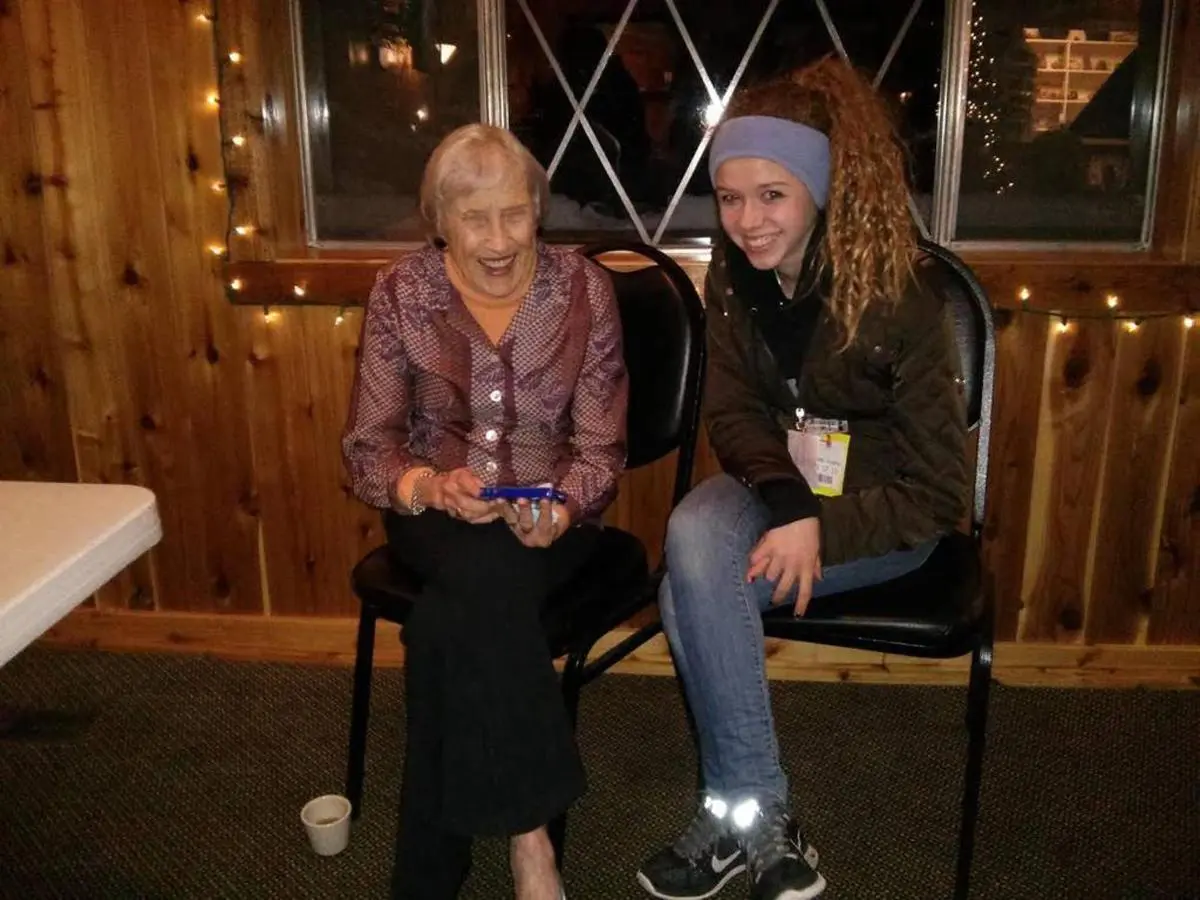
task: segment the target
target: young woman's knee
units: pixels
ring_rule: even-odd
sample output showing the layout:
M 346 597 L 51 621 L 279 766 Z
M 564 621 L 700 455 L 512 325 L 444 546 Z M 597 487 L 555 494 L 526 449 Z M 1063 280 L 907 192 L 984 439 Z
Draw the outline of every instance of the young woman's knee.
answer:
M 666 544 L 669 565 L 688 565 L 689 561 L 711 556 L 709 552 L 715 545 L 728 543 L 730 534 L 748 504 L 754 501 L 748 489 L 729 475 L 719 474 L 704 481 L 689 493 L 674 510 L 669 518 Z

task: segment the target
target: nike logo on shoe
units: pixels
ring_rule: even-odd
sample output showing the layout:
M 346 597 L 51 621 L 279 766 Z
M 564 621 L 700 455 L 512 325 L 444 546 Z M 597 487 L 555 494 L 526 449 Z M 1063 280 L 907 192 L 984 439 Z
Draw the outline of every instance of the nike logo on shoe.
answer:
M 736 850 L 727 857 L 721 860 L 714 852 L 711 861 L 712 868 L 715 873 L 720 874 L 734 862 L 738 859 L 741 854 L 741 850 Z

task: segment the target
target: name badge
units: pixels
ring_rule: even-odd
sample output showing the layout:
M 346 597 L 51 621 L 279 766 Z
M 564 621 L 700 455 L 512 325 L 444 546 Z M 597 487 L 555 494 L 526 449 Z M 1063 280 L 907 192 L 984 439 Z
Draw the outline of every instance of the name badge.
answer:
M 797 468 L 815 494 L 826 496 L 838 496 L 842 494 L 850 441 L 848 423 L 844 420 L 823 419 L 805 416 L 802 410 L 797 410 L 797 427 L 788 430 L 788 445 L 789 453 Z

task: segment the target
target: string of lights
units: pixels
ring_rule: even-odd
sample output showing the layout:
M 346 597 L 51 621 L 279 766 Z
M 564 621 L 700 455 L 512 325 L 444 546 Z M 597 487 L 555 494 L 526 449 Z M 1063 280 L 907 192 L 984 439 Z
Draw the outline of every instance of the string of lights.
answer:
M 990 55 L 986 45 L 987 33 L 983 16 L 974 13 L 970 33 L 971 47 L 969 57 L 967 102 L 967 114 L 968 120 L 979 124 L 982 130 L 983 147 L 987 157 L 983 174 L 984 181 L 992 186 L 997 195 L 1002 195 L 1013 186 L 1005 162 L 997 151 L 998 138 L 996 126 L 1000 119 L 999 113 L 994 107 L 994 99 L 999 88 L 994 76 L 995 57 Z
M 226 178 L 212 181 L 211 190 L 226 197 L 226 213 L 223 243 L 212 242 L 208 248 L 213 255 L 223 260 L 229 258 L 229 248 L 235 239 L 250 239 L 260 232 L 253 222 L 238 220 L 239 198 L 240 189 L 247 180 L 244 175 L 237 174 L 237 165 L 230 157 L 232 151 L 244 151 L 249 145 L 249 137 L 241 127 L 230 128 L 231 110 L 223 103 L 221 94 L 231 68 L 241 67 L 247 57 L 241 49 L 225 49 L 220 40 L 220 0 L 212 0 L 211 11 L 199 14 L 196 19 L 199 24 L 212 29 L 215 66 L 219 88 L 211 90 L 205 96 L 205 105 L 217 112 L 221 157 Z M 246 281 L 241 277 L 232 277 L 226 284 L 226 291 L 233 300 L 246 289 Z M 263 320 L 269 324 L 279 321 L 281 314 L 278 308 L 266 303 L 262 308 Z M 308 285 L 298 281 L 291 287 L 294 299 L 302 302 L 308 295 Z M 347 307 L 340 307 L 333 318 L 334 326 L 340 326 L 346 321 L 348 314 Z
M 1158 311 L 1139 313 L 1126 313 L 1121 310 L 1121 301 L 1119 295 L 1110 292 L 1105 295 L 1104 310 L 1088 309 L 1045 309 L 1031 306 L 1032 291 L 1023 285 L 1018 291 L 1019 311 L 1023 314 L 1042 316 L 1056 320 L 1055 331 L 1061 334 L 1069 333 L 1075 321 L 1107 321 L 1118 323 L 1129 333 L 1137 332 L 1145 321 L 1180 317 L 1182 326 L 1187 330 L 1193 329 L 1196 323 L 1196 313 L 1192 311 L 1182 313 L 1171 311 Z

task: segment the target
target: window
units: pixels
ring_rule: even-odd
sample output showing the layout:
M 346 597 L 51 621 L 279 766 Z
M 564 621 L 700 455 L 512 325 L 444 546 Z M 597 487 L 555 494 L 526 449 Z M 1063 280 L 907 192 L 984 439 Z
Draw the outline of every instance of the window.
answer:
M 955 235 L 960 240 L 1028 239 L 1032 240 L 1138 242 L 1143 238 L 1151 195 L 1163 14 L 1162 3 L 1146 0 L 1063 0 L 1052 4 L 1011 3 L 1004 0 L 980 0 L 974 4 L 962 147 L 962 166 Z
M 320 241 L 402 241 L 418 239 L 421 233 L 417 212 L 417 194 L 425 160 L 445 133 L 480 118 L 479 45 L 475 2 L 418 3 L 404 0 L 300 0 L 308 192 L 310 237 Z
M 943 241 L 1112 241 L 1137 245 L 1147 233 L 1157 135 L 1163 0 L 976 0 L 531 0 L 295 0 L 302 51 L 310 240 L 317 244 L 419 240 L 415 196 L 425 158 L 440 139 L 459 124 L 480 119 L 508 124 L 551 173 L 552 202 L 546 220 L 547 238 L 574 242 L 605 233 L 674 245 L 703 244 L 717 226 L 705 158 L 711 125 L 736 86 L 839 52 L 873 79 L 892 109 L 909 155 L 916 215 L 924 231 Z
M 922 140 L 932 131 L 943 22 L 940 3 L 898 2 L 881 5 L 873 0 L 843 0 L 825 7 L 818 3 L 759 0 L 710 0 L 704 3 L 657 0 L 598 2 L 586 0 L 506 0 L 509 124 L 551 172 L 552 203 L 546 230 L 570 241 L 598 231 L 615 231 L 660 242 L 677 243 L 710 236 L 717 224 L 705 156 L 709 130 L 736 85 L 778 73 L 843 49 L 871 74 L 885 68 L 881 88 L 891 100 L 904 131 L 912 140 L 914 162 L 930 189 L 933 145 Z M 576 103 L 586 114 L 574 128 Z

